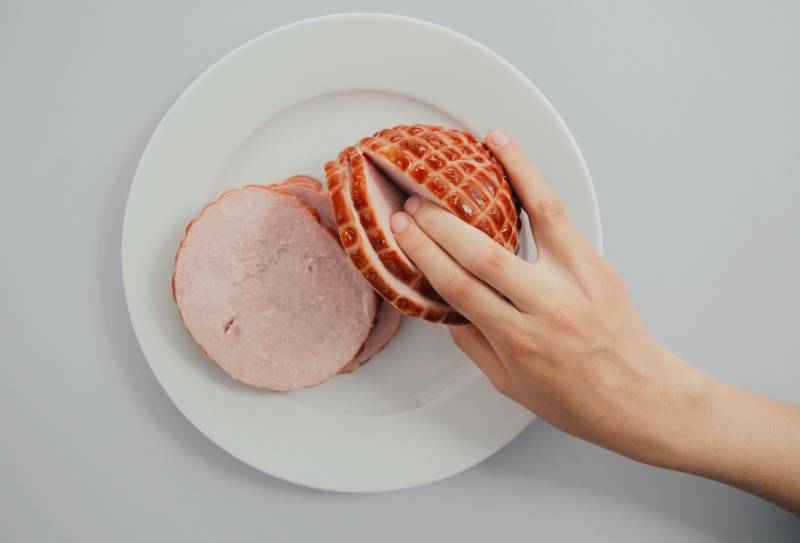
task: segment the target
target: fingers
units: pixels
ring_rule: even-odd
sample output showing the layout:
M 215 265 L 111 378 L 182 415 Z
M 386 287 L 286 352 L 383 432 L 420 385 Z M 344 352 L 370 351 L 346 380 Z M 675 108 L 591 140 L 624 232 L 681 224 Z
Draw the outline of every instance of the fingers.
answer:
M 464 326 L 448 326 L 452 338 L 455 343 L 479 368 L 489 379 L 498 390 L 504 394 L 509 395 L 511 382 L 510 376 L 496 353 L 480 330 L 474 324 Z
M 505 132 L 498 129 L 487 133 L 486 144 L 498 160 L 502 163 L 508 174 L 513 188 L 531 221 L 533 233 L 540 259 L 551 257 L 567 256 L 572 257 L 577 253 L 575 246 L 575 234 L 568 220 L 563 206 L 541 174 L 522 151 L 513 143 Z
M 391 227 L 401 248 L 426 277 L 436 291 L 454 308 L 471 321 L 479 325 L 494 327 L 500 322 L 506 322 L 509 316 L 518 314 L 516 308 L 485 284 L 470 274 L 456 262 L 440 247 L 426 235 L 409 215 L 403 212 L 393 214 L 391 221 Z
M 405 208 L 420 228 L 463 267 L 469 272 L 485 282 L 518 305 L 531 292 L 530 284 L 533 278 L 533 268 L 494 241 L 481 231 L 465 223 L 456 216 L 441 207 L 415 196 L 406 201 Z

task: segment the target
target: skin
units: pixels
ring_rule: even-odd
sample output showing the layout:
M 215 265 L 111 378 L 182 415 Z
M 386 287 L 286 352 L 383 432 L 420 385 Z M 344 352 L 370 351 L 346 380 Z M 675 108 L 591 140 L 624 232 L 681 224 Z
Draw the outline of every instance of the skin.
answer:
M 498 390 L 562 430 L 638 461 L 719 480 L 760 496 L 800 515 L 800 407 L 763 398 L 721 383 L 687 363 L 653 340 L 644 326 L 617 271 L 572 227 L 562 205 L 539 172 L 501 129 L 488 133 L 486 143 L 498 160 L 502 162 L 531 224 L 539 258 L 534 264 L 522 260 L 437 205 L 412 196 L 390 222 L 400 246 L 425 275 L 442 297 L 471 321 L 470 325 L 449 327 L 454 342 L 484 372 Z

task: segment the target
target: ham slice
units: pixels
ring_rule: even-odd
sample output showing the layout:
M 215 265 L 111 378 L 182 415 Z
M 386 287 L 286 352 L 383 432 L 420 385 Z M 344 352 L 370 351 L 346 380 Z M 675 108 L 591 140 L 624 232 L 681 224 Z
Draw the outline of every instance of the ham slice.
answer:
M 326 228 L 319 227 L 319 213 L 288 192 L 255 185 L 225 192 L 217 202 L 207 205 L 198 218 L 189 224 L 177 255 L 173 283 L 173 293 L 181 316 L 189 332 L 206 354 L 231 376 L 254 387 L 275 390 L 294 390 L 319 384 L 345 369 L 363 349 L 375 322 L 377 306 L 374 293 L 342 254 L 341 246 Z
M 356 370 L 360 366 L 366 363 L 376 354 L 386 347 L 391 340 L 398 332 L 401 324 L 402 314 L 391 304 L 381 301 L 380 310 L 378 316 L 377 323 L 364 343 L 361 350 L 356 356 L 342 371 L 342 373 L 350 373 Z
M 377 319 L 372 331 L 365 341 L 357 355 L 341 372 L 350 373 L 383 349 L 398 332 L 401 322 L 401 313 L 390 304 L 384 304 L 381 297 L 376 292 L 376 303 L 379 308 Z M 294 196 L 313 209 L 318 213 L 322 225 L 328 228 L 335 234 L 336 225 L 333 218 L 333 212 L 327 193 L 317 180 L 309 176 L 300 175 L 291 177 L 277 184 L 269 186 L 274 190 Z
M 383 298 L 405 314 L 437 322 L 459 324 L 467 321 L 440 298 L 423 275 L 402 251 L 393 236 L 389 224 L 390 215 L 401 208 L 407 196 L 416 194 L 441 206 L 482 231 L 493 240 L 510 251 L 517 252 L 520 226 L 519 205 L 500 165 L 481 142 L 468 132 L 427 125 L 412 125 L 383 130 L 346 149 L 325 166 L 329 195 L 342 245 L 355 266 Z
M 278 190 L 296 197 L 303 203 L 317 212 L 320 218 L 320 222 L 323 226 L 335 229 L 336 226 L 333 217 L 333 211 L 330 204 L 327 192 L 319 182 L 312 177 L 302 175 L 288 178 L 280 183 L 269 186 L 275 190 Z

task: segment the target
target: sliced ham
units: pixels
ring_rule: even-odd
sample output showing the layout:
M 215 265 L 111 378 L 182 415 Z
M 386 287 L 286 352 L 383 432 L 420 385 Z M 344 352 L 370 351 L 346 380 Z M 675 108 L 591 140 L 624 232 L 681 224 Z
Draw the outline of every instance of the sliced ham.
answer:
M 326 227 L 332 228 L 336 227 L 333 217 L 333 213 L 326 190 L 323 187 L 317 180 L 312 177 L 302 175 L 291 177 L 277 184 L 269 186 L 273 189 L 283 191 L 296 197 L 319 214 L 321 224 Z
M 420 316 L 436 322 L 460 322 L 460 316 L 438 297 L 431 287 L 425 288 L 425 281 L 400 250 L 388 226 L 388 220 L 392 213 L 402 208 L 404 197 L 378 170 L 370 169 L 370 181 L 366 182 L 365 175 L 353 174 L 353 162 L 356 168 L 365 161 L 357 148 L 348 148 L 341 154 L 336 165 L 330 163 L 326 166 L 329 190 L 341 241 L 351 261 L 379 294 L 403 313 L 412 316 Z M 371 213 L 363 220 L 357 210 L 363 206 L 353 203 L 354 194 L 363 201 L 375 202 L 373 209 L 380 214 Z M 357 183 L 364 191 L 353 188 Z M 364 224 L 371 226 L 368 231 Z M 382 224 L 378 224 L 378 215 Z
M 356 356 L 341 372 L 348 373 L 352 372 L 384 348 L 397 333 L 401 322 L 401 314 L 390 304 L 384 303 L 381 297 L 376 293 L 376 305 L 380 308 L 375 325 Z M 280 191 L 296 197 L 308 206 L 315 210 L 319 216 L 321 224 L 335 232 L 336 225 L 333 218 L 333 212 L 327 192 L 317 180 L 309 176 L 292 176 L 278 184 L 270 185 L 271 189 Z
M 378 316 L 377 323 L 364 343 L 361 350 L 357 355 L 342 371 L 342 373 L 350 373 L 368 361 L 376 354 L 386 347 L 391 340 L 398 332 L 401 324 L 402 315 L 392 304 L 381 301 L 380 310 Z
M 249 186 L 224 193 L 218 201 L 206 207 L 197 219 L 188 225 L 176 258 L 173 291 L 181 316 L 189 332 L 206 354 L 231 376 L 254 387 L 276 390 L 293 390 L 316 385 L 341 372 L 361 352 L 375 322 L 377 309 L 373 292 L 343 255 L 338 241 L 319 225 L 319 214 L 287 191 Z
M 423 275 L 401 250 L 389 227 L 390 215 L 401 208 L 407 196 L 416 194 L 440 205 L 473 226 L 510 251 L 517 252 L 520 225 L 519 206 L 502 168 L 485 146 L 469 133 L 430 125 L 412 125 L 382 130 L 340 153 L 336 161 L 325 165 L 329 194 L 340 239 L 351 261 L 379 294 L 403 313 L 435 322 L 456 324 L 467 322 L 437 295 Z

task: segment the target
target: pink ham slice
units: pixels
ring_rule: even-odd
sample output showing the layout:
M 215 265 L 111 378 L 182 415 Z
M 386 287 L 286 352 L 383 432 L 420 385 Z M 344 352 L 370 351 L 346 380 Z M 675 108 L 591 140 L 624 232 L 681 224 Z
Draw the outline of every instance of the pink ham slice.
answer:
M 336 228 L 327 192 L 317 180 L 312 177 L 302 175 L 288 178 L 280 183 L 271 186 L 271 188 L 283 191 L 294 196 L 313 209 L 319 214 L 321 224 L 326 227 L 331 228 Z
M 357 355 L 342 371 L 342 373 L 351 373 L 371 359 L 376 354 L 386 347 L 391 340 L 398 332 L 401 324 L 402 314 L 390 304 L 382 301 L 379 313 L 377 323 L 367 339 L 364 343 L 361 350 Z
M 207 206 L 196 220 L 189 224 L 177 255 L 173 283 L 173 292 L 182 318 L 189 332 L 206 354 L 231 376 L 254 387 L 281 391 L 299 389 L 319 384 L 342 371 L 359 353 L 375 322 L 377 309 L 373 292 L 343 255 L 340 245 L 327 229 L 320 227 L 318 214 L 295 197 L 266 187 L 250 186 L 224 193 L 217 202 Z
M 380 308 L 374 328 L 365 341 L 361 349 L 356 356 L 341 372 L 350 373 L 383 349 L 398 332 L 401 321 L 401 313 L 394 308 L 391 304 L 383 303 L 382 298 L 376 294 L 376 302 Z M 329 228 L 334 232 L 336 227 L 333 217 L 333 213 L 327 193 L 317 179 L 302 175 L 291 177 L 277 184 L 271 186 L 270 188 L 289 194 L 299 199 L 318 213 L 322 225 Z
M 392 213 L 400 209 L 407 195 L 416 194 L 440 205 L 473 226 L 510 251 L 517 251 L 520 222 L 518 203 L 501 166 L 482 143 L 469 133 L 430 125 L 412 125 L 383 130 L 340 152 L 337 161 L 325 165 L 329 195 L 341 241 L 352 262 L 378 293 L 403 313 L 435 322 L 458 324 L 467 321 L 436 294 L 426 279 L 401 250 L 389 229 L 389 219 Z

